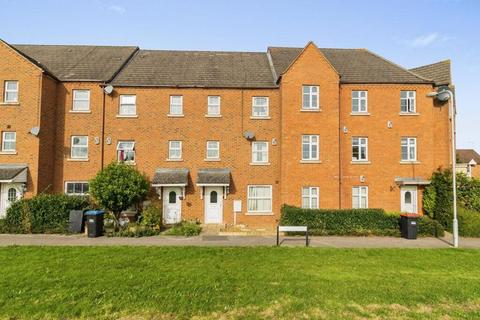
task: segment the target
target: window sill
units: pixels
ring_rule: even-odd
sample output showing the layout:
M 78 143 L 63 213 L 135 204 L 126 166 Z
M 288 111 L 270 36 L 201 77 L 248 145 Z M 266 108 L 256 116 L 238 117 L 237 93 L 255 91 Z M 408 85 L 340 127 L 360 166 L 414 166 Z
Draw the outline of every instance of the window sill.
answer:
M 406 165 L 411 164 L 420 164 L 420 161 L 401 161 L 398 163 Z
M 0 106 L 20 106 L 20 103 L 18 102 L 0 102 Z
M 351 164 L 358 165 L 364 165 L 371 164 L 371 162 L 369 161 L 356 161 L 352 160 L 351 163 Z
M 244 215 L 251 216 L 272 216 L 275 214 L 271 212 L 246 212 L 246 214 Z
M 91 114 L 92 112 L 90 110 L 86 111 L 82 111 L 70 110 L 69 113 L 74 114 Z
M 88 158 L 82 159 L 71 158 L 67 158 L 67 161 L 72 162 L 88 162 L 89 160 Z
M 136 162 L 117 162 L 119 163 L 123 163 L 121 164 L 135 166 L 136 164 Z
M 420 114 L 421 113 L 411 112 L 413 113 L 404 112 L 400 112 L 399 115 L 402 116 L 419 116 Z
M 184 160 L 182 159 L 166 159 L 167 162 L 181 162 Z
M 177 114 L 179 115 L 175 114 L 167 114 L 167 117 L 174 118 L 180 118 L 184 117 L 184 114 Z
M 220 159 L 207 159 L 207 158 L 203 160 L 206 162 L 219 162 L 222 160 Z
M 266 162 L 268 163 L 252 163 L 254 162 L 250 163 L 250 165 L 255 166 L 268 166 L 272 163 Z
M 269 120 L 272 118 L 269 116 L 263 116 L 265 117 L 257 116 L 251 116 L 250 119 L 255 120 Z
M 116 115 L 116 118 L 138 118 L 138 115 Z
M 371 114 L 368 112 L 351 112 L 350 115 L 353 116 L 368 116 Z
M 321 108 L 317 109 L 302 109 L 301 107 L 300 112 L 322 112 L 323 110 Z
M 18 154 L 17 151 L 0 151 L 0 155 L 16 155 Z
M 210 115 L 206 114 L 205 117 L 208 118 L 220 118 L 223 116 L 221 115 Z
M 305 164 L 319 164 L 323 162 L 319 160 L 318 160 L 300 160 L 300 163 Z

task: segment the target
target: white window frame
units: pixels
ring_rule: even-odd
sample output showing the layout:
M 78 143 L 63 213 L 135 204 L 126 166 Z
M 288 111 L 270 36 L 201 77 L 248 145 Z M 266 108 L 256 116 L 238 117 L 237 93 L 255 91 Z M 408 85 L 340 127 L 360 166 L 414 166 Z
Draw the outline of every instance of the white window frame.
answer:
M 255 214 L 256 213 L 272 213 L 273 207 L 272 209 L 273 203 L 272 185 L 248 185 L 247 188 L 247 212 Z M 270 200 L 270 209 L 262 210 L 257 210 L 251 209 L 250 202 L 257 200 Z M 269 188 L 269 193 L 270 193 L 269 197 L 265 197 L 255 196 L 251 195 L 251 190 L 252 192 L 253 188 L 257 188 L 260 187 L 265 187 Z
M 405 162 L 416 161 L 417 161 L 417 138 L 415 137 L 402 137 L 401 140 L 401 161 Z M 403 157 L 403 149 L 405 146 L 407 153 L 407 157 L 405 160 Z M 415 156 L 411 157 L 411 151 L 413 147 L 413 151 L 414 155 Z
M 137 114 L 136 95 L 128 94 L 121 94 L 119 98 L 119 116 L 129 117 L 133 117 L 138 115 Z M 135 103 L 127 103 L 122 100 L 129 98 L 133 98 L 134 102 Z M 129 109 L 132 108 L 133 112 Z
M 2 152 L 16 152 L 16 132 L 14 131 L 6 131 L 2 132 Z M 6 145 L 7 143 L 12 144 L 12 143 L 14 144 L 14 148 L 6 148 Z M 13 134 L 13 139 L 7 139 L 7 137 L 6 136 L 10 134 Z
M 183 95 L 170 95 L 170 96 L 169 115 L 174 116 L 182 116 L 183 114 Z M 174 103 L 173 99 L 174 100 L 175 99 L 178 98 L 180 99 L 180 103 Z M 174 112 L 176 107 L 178 107 L 180 112 Z
M 408 90 L 402 90 L 400 94 L 401 109 L 400 112 L 403 113 L 416 113 L 416 91 Z M 406 110 L 402 110 L 404 105 L 405 105 Z M 403 95 L 404 94 L 407 96 L 403 97 Z
M 301 140 L 301 159 L 304 161 L 318 161 L 319 159 L 320 149 L 320 139 L 319 135 L 302 135 Z M 304 144 L 308 145 L 308 151 L 309 157 L 307 158 L 304 157 Z M 316 147 L 316 153 L 317 154 L 313 155 L 313 148 L 314 144 Z M 312 142 L 312 141 L 315 136 L 316 139 L 316 143 Z M 305 144 L 304 139 L 308 137 L 308 141 Z
M 180 140 L 170 140 L 169 142 L 168 159 L 171 160 L 181 160 L 182 158 L 182 141 Z M 176 142 L 180 143 L 178 148 L 174 148 L 173 149 L 172 144 Z M 179 151 L 179 155 L 177 156 L 171 156 L 173 155 L 173 151 Z
M 352 208 L 355 209 L 359 209 L 368 208 L 368 186 L 353 186 L 352 189 Z M 365 202 L 365 206 L 362 206 L 362 198 Z
M 72 111 L 77 112 L 86 112 L 90 111 L 90 90 L 84 89 L 74 89 L 72 93 Z M 87 101 L 87 108 L 85 109 L 79 108 L 77 105 L 76 107 L 76 102 L 85 102 L 83 101 Z M 80 92 L 87 93 L 87 99 L 81 99 L 75 96 Z
M 368 160 L 368 137 L 352 137 L 352 161 L 355 162 L 367 162 Z M 354 158 L 354 148 L 358 148 L 358 158 Z M 365 156 L 366 157 L 362 158 L 362 150 L 364 150 L 364 154 Z
M 135 148 L 136 144 L 135 141 L 131 140 L 119 140 L 117 143 L 117 149 L 116 147 L 117 153 L 117 160 L 120 164 L 120 162 L 127 164 L 132 164 L 136 163 L 136 152 Z M 124 154 L 128 152 L 128 153 L 133 154 L 133 159 L 131 160 L 120 160 L 120 154 L 123 150 Z M 121 144 L 131 144 L 131 147 L 119 149 Z
M 90 194 L 87 192 L 89 191 L 85 192 L 84 184 L 85 185 L 89 186 L 89 181 L 65 181 L 64 190 L 64 191 L 66 195 L 77 196 L 82 196 Z M 82 192 L 75 192 L 75 184 L 81 184 L 82 186 Z M 73 184 L 73 193 L 69 193 L 68 190 L 68 186 L 69 184 Z
M 253 141 L 252 144 L 252 158 L 251 160 L 253 164 L 268 164 L 269 162 L 269 145 L 268 141 Z M 257 146 L 264 145 L 265 145 L 267 149 L 263 150 L 259 150 Z M 262 161 L 258 161 L 256 156 L 260 154 L 261 155 Z
M 368 91 L 364 90 L 352 90 L 352 100 L 351 105 L 352 109 L 351 112 L 355 114 L 362 113 L 368 113 Z M 357 104 L 357 110 L 355 110 L 354 102 L 358 103 Z M 364 106 L 362 106 L 362 101 L 364 104 Z
M 18 103 L 19 93 L 19 81 L 15 80 L 6 80 L 4 83 L 4 102 L 7 103 Z M 15 99 L 13 99 L 11 100 L 7 99 L 8 93 L 16 93 Z M 16 89 L 14 90 L 8 89 L 8 84 L 10 84 L 11 83 L 15 83 L 16 85 Z
M 220 116 L 221 114 L 221 97 L 219 96 L 208 96 L 207 99 L 207 115 L 210 116 Z M 218 103 L 216 104 L 210 101 L 215 99 L 212 98 L 218 99 Z M 213 108 L 217 108 L 217 112 L 211 112 Z
M 74 135 L 76 136 L 71 136 L 71 151 L 70 158 L 73 159 L 81 159 L 83 160 L 88 159 L 89 154 L 89 150 L 88 141 L 89 140 L 88 136 L 82 135 Z M 78 149 L 84 148 L 86 149 L 86 153 L 85 156 L 79 157 L 81 156 L 74 156 L 74 149 Z M 86 144 L 84 145 L 74 145 L 74 139 L 76 138 L 86 138 Z
M 319 187 L 316 187 L 306 186 L 301 188 L 301 207 L 305 209 L 319 209 Z M 304 202 L 306 201 L 304 200 L 308 201 L 308 205 L 306 206 Z
M 301 110 L 319 110 L 320 108 L 320 89 L 318 85 L 302 85 L 302 103 Z M 316 97 L 316 104 L 313 103 L 313 101 L 312 97 Z M 308 97 L 308 105 L 305 105 L 306 99 L 304 98 Z M 315 90 L 317 92 L 314 92 L 314 88 Z
M 267 96 L 256 96 L 252 97 L 252 118 L 269 118 L 269 97 Z M 262 105 L 257 103 L 257 99 L 258 101 L 260 99 L 266 99 L 266 105 Z M 264 113 L 256 112 L 257 111 L 255 110 L 259 108 L 264 108 Z
M 211 160 L 216 160 L 220 159 L 220 142 L 216 140 L 208 140 L 206 144 L 206 159 Z M 216 152 L 216 156 L 211 156 L 209 155 L 209 151 L 211 151 Z M 211 146 L 214 145 L 213 147 Z

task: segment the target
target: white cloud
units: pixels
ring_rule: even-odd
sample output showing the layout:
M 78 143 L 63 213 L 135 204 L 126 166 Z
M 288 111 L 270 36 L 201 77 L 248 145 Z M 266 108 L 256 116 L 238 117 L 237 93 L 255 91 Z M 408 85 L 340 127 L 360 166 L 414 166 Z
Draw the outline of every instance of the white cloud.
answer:
M 126 10 L 124 7 L 116 5 L 111 5 L 107 7 L 108 10 L 114 12 L 118 14 L 123 14 L 127 11 Z
M 438 33 L 429 33 L 431 34 L 422 35 L 415 38 L 411 41 L 410 45 L 414 47 L 425 47 L 430 45 L 436 41 L 440 39 L 440 37 Z

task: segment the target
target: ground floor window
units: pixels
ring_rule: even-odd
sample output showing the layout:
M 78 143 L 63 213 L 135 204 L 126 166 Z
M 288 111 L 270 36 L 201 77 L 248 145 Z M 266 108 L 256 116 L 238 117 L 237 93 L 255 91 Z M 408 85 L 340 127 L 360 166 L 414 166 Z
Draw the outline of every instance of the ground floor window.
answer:
M 302 190 L 302 208 L 309 209 L 318 209 L 319 207 L 319 188 L 317 187 L 303 187 Z
M 248 187 L 248 212 L 255 213 L 268 213 L 272 212 L 272 185 L 252 185 Z
M 352 208 L 368 208 L 368 187 L 366 186 L 356 186 L 352 188 Z
M 75 181 L 77 182 L 71 182 L 71 181 L 65 183 L 65 193 L 68 195 L 83 195 L 87 194 L 89 190 L 89 186 L 88 182 L 81 182 Z

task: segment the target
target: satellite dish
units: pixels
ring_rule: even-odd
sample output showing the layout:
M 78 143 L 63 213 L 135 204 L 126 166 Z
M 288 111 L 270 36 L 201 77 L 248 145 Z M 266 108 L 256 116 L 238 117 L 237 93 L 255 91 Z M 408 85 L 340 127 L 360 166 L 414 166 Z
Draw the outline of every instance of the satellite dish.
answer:
M 438 93 L 436 98 L 438 98 L 436 99 L 442 102 L 445 102 L 449 100 L 451 97 L 450 98 L 450 93 L 447 91 L 442 91 Z
M 33 127 L 30 129 L 30 133 L 35 136 L 38 136 L 39 134 L 40 128 L 38 127 Z
M 104 87 L 104 92 L 108 95 L 109 95 L 113 92 L 113 88 L 114 89 L 112 85 L 106 85 L 108 86 Z
M 253 139 L 255 136 L 255 134 L 253 132 L 249 131 L 245 131 L 243 134 L 244 137 L 249 140 Z

